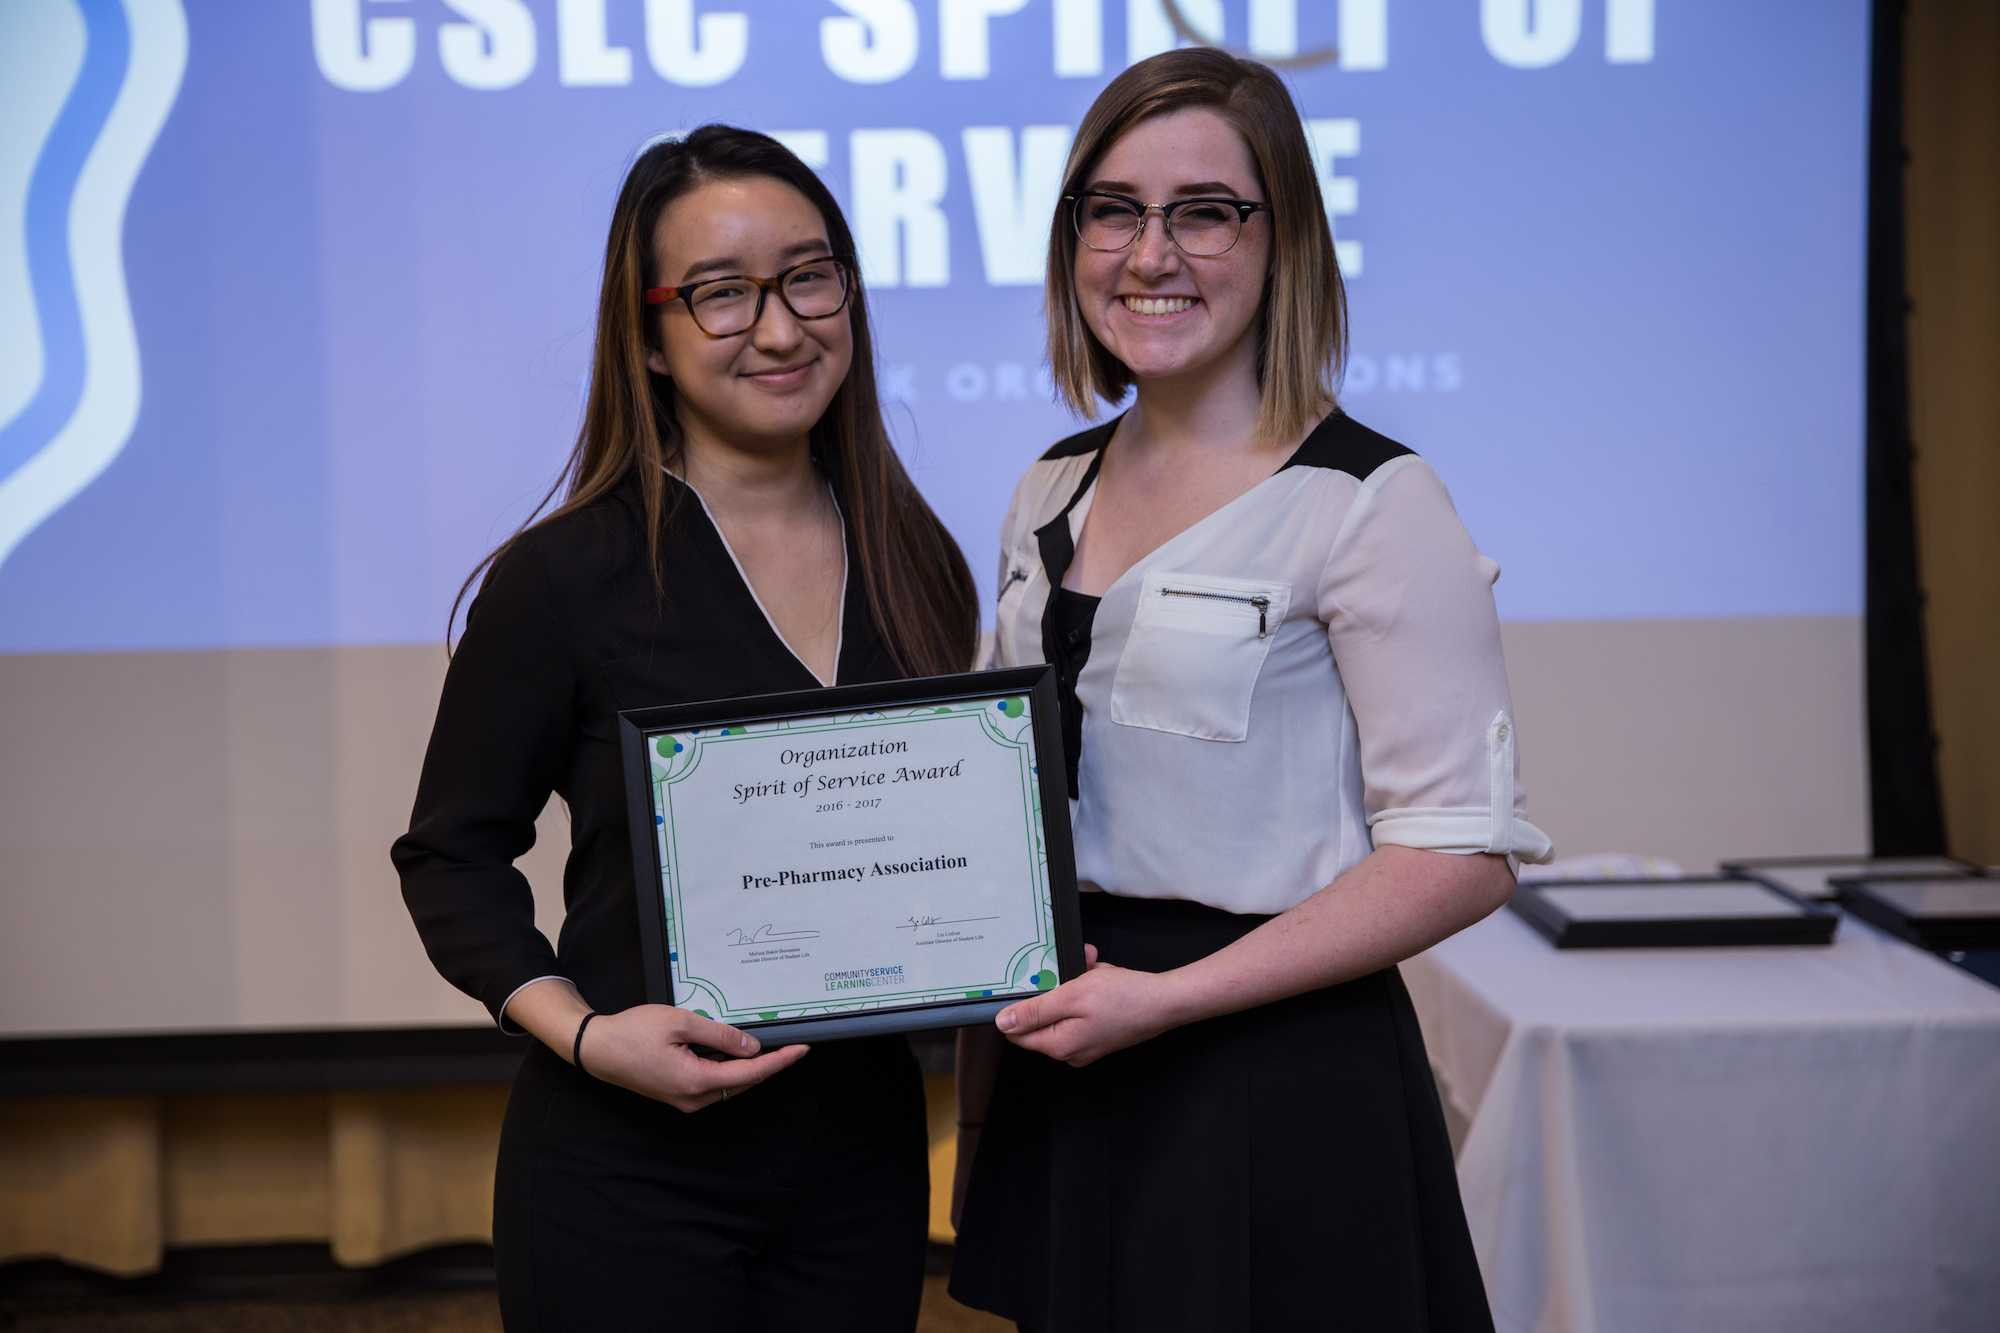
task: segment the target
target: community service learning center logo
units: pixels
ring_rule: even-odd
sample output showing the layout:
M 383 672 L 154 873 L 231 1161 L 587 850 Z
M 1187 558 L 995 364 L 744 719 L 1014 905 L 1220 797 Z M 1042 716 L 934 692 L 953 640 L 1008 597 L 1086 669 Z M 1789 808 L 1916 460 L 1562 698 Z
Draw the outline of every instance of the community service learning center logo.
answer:
M 187 58 L 187 21 L 179 0 L 8 0 L 0 5 L 0 565 L 28 534 L 96 479 L 123 450 L 136 423 L 141 395 L 141 369 L 121 253 L 123 222 L 133 186 L 180 89 Z

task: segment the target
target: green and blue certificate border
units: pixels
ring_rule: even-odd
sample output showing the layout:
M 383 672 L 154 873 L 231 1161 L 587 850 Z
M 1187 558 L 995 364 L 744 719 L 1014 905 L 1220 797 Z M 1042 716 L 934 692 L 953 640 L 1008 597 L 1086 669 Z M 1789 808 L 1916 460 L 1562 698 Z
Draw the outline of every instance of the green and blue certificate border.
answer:
M 648 998 L 655 1003 L 679 1004 L 757 1033 L 766 1046 L 984 1022 L 1008 1003 L 1079 974 L 1084 966 L 1054 670 L 1038 666 L 621 711 L 620 734 Z M 1021 751 L 1024 878 L 1039 910 L 1037 933 L 1014 949 L 1002 977 L 969 977 L 953 987 L 768 1008 L 736 1008 L 711 981 L 683 975 L 677 900 L 680 890 L 668 828 L 672 786 L 691 775 L 705 746 L 772 730 L 809 733 L 939 721 L 975 715 L 991 741 Z

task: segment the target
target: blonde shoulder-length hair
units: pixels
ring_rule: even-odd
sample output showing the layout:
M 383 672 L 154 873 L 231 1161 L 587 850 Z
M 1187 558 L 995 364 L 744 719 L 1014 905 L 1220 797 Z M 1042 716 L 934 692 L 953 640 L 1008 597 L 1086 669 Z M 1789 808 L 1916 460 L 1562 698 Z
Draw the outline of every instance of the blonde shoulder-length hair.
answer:
M 1265 290 L 1257 367 L 1261 392 L 1257 437 L 1270 445 L 1298 439 L 1333 407 L 1348 340 L 1345 290 L 1301 118 L 1287 88 L 1270 67 L 1207 47 L 1164 52 L 1133 65 L 1104 88 L 1083 119 L 1066 162 L 1062 196 L 1079 195 L 1108 148 L 1132 126 L 1155 116 L 1192 108 L 1210 108 L 1236 127 L 1255 161 L 1273 230 L 1271 267 Z M 1049 364 L 1058 395 L 1078 415 L 1093 419 L 1102 405 L 1119 403 L 1133 383 L 1131 372 L 1092 335 L 1077 304 L 1074 275 L 1077 240 L 1069 202 L 1062 202 L 1051 221 L 1045 293 Z

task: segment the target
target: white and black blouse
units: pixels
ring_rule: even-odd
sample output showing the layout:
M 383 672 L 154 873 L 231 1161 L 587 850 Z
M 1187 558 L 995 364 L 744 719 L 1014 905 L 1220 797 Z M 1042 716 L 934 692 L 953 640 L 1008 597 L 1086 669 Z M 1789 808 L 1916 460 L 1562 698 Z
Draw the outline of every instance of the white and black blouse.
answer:
M 1078 878 L 1098 889 L 1131 897 L 1187 899 L 1237 913 L 1275 913 L 1295 905 L 1383 844 L 1546 861 L 1552 844 L 1524 815 L 1513 720 L 1491 587 L 1499 568 L 1474 547 L 1433 470 L 1412 452 L 1337 412 L 1325 419 L 1275 474 L 1154 550 L 1093 600 L 1061 590 L 1115 420 L 1061 441 L 1027 471 L 1003 526 L 995 664 L 1054 663 L 1063 688 Z

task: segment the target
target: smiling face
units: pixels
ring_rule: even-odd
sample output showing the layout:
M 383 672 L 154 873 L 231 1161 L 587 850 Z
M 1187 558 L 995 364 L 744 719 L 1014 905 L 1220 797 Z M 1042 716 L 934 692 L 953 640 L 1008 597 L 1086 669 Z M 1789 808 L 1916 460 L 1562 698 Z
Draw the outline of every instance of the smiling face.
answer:
M 1141 384 L 1241 367 L 1254 377 L 1261 302 L 1272 253 L 1267 213 L 1254 214 L 1245 222 L 1234 248 L 1218 256 L 1188 256 L 1169 240 L 1159 213 L 1148 215 L 1138 238 L 1124 251 L 1104 252 L 1076 245 L 1073 283 L 1081 315 L 1093 335 Z M 1155 205 L 1191 197 L 1225 197 L 1263 202 L 1264 196 L 1251 153 L 1238 131 L 1213 109 L 1193 108 L 1143 120 L 1112 143 L 1082 188 L 1128 196 Z
M 758 322 L 747 332 L 717 339 L 703 332 L 680 299 L 655 307 L 655 345 L 647 351 L 648 368 L 673 380 L 677 413 L 683 429 L 717 442 L 759 450 L 801 443 L 847 377 L 853 354 L 850 307 L 820 319 L 797 319 L 774 293 L 768 293 Z M 813 204 L 794 188 L 773 178 L 757 176 L 708 180 L 664 208 L 653 234 L 660 285 L 680 286 L 728 274 L 770 277 L 800 261 L 831 254 L 825 224 Z

